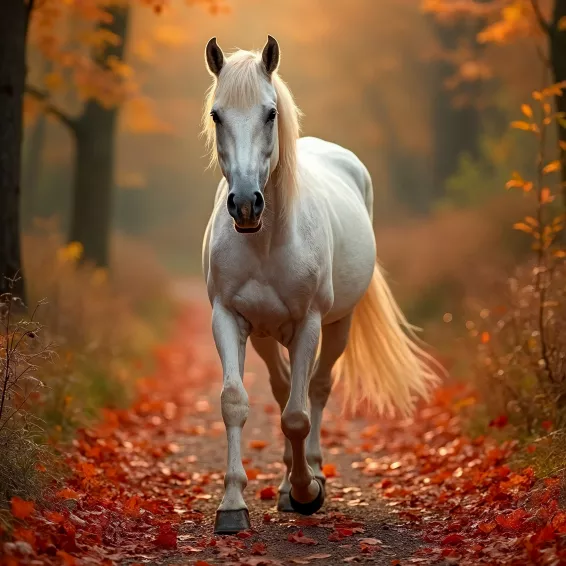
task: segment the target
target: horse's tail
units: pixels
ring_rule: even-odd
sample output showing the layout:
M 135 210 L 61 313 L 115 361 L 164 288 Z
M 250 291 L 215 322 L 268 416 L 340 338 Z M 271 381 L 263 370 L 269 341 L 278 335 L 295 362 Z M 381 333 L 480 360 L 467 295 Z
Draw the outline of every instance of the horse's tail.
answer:
M 434 385 L 439 379 L 433 368 L 444 371 L 438 363 L 417 344 L 414 329 L 407 321 L 396 302 L 379 267 L 376 263 L 370 285 L 365 294 L 354 310 L 349 339 L 346 349 L 336 365 L 336 378 L 342 381 L 343 385 L 345 405 L 354 411 L 360 402 L 365 402 L 381 414 L 386 413 L 393 414 L 397 408 L 404 415 L 410 414 L 414 408 L 415 395 L 427 399 Z

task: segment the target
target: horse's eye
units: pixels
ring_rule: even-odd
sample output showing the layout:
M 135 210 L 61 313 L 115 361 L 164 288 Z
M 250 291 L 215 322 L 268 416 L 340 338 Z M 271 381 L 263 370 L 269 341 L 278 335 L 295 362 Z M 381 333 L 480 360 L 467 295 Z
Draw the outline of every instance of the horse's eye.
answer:
M 218 114 L 217 112 L 213 110 L 210 114 L 212 118 L 214 123 L 218 124 L 220 123 L 220 119 Z
M 271 122 L 274 121 L 277 115 L 277 110 L 274 108 L 270 110 L 268 115 L 267 118 L 267 122 Z

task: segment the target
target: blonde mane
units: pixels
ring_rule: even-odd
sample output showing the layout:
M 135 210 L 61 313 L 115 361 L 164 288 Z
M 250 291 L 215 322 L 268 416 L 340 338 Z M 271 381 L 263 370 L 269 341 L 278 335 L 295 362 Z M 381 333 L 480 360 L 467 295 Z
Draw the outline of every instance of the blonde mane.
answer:
M 216 166 L 217 160 L 215 126 L 210 114 L 214 101 L 220 99 L 229 106 L 240 108 L 247 108 L 260 102 L 261 80 L 270 80 L 262 67 L 261 53 L 239 50 L 229 56 L 225 61 L 219 76 L 207 91 L 202 123 L 207 147 L 210 154 L 210 166 Z M 275 89 L 277 98 L 279 159 L 277 166 L 271 175 L 277 195 L 277 200 L 283 215 L 287 214 L 291 209 L 298 192 L 297 173 L 297 152 L 296 143 L 299 136 L 299 124 L 300 112 L 295 103 L 288 87 L 275 71 L 271 76 L 271 81 Z

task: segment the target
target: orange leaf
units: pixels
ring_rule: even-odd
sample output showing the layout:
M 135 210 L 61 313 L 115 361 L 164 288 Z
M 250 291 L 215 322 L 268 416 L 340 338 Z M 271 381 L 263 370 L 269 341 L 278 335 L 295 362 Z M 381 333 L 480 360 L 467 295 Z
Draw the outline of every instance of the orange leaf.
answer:
M 532 233 L 533 231 L 532 227 L 524 223 L 520 222 L 519 223 L 515 223 L 513 226 L 514 229 L 525 232 L 526 233 Z
M 61 513 L 49 511 L 45 511 L 44 514 L 47 520 L 54 523 L 61 523 L 64 521 L 64 517 Z
M 556 160 L 547 164 L 543 169 L 543 174 L 548 174 L 557 171 L 561 169 L 562 165 L 560 160 Z
M 484 533 L 488 534 L 492 532 L 497 526 L 498 525 L 494 522 L 483 522 L 478 525 L 478 529 Z
M 541 191 L 540 199 L 542 204 L 546 204 L 551 202 L 554 200 L 554 196 L 551 194 L 550 189 L 544 187 Z
M 34 509 L 34 503 L 23 500 L 18 497 L 12 497 L 11 502 L 11 508 L 12 514 L 15 518 L 20 519 L 25 519 L 29 517 L 33 513 Z
M 533 117 L 533 111 L 529 104 L 522 104 L 521 106 L 521 110 L 526 117 L 531 118 Z
M 336 477 L 338 475 L 337 472 L 336 466 L 333 464 L 327 464 L 323 465 L 322 470 L 323 474 L 328 478 Z
M 253 480 L 257 479 L 257 476 L 262 472 L 258 469 L 253 468 L 249 468 L 245 470 L 248 480 Z
M 252 449 L 258 450 L 262 450 L 266 447 L 268 446 L 268 442 L 261 440 L 252 440 L 249 445 Z
M 514 121 L 512 122 L 511 123 L 511 127 L 517 129 L 523 130 L 526 131 L 530 131 L 533 129 L 533 125 L 528 123 L 524 121 Z
M 61 490 L 56 494 L 56 495 L 61 498 L 68 499 L 78 499 L 79 495 L 77 492 L 69 488 L 65 488 Z
M 490 340 L 490 336 L 489 332 L 484 331 L 481 335 L 480 340 L 482 344 L 487 344 Z

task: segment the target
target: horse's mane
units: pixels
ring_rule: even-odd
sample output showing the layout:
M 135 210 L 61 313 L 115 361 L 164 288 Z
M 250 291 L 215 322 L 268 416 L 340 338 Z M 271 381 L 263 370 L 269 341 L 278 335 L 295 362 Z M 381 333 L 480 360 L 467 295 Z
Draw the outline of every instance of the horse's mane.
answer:
M 233 107 L 246 108 L 259 103 L 262 78 L 269 80 L 263 68 L 260 52 L 238 50 L 226 58 L 219 76 L 207 91 L 203 117 L 203 130 L 210 156 L 210 165 L 214 166 L 217 162 L 215 127 L 210 114 L 215 98 L 221 98 L 224 103 Z M 277 198 L 282 214 L 288 213 L 298 193 L 297 174 L 297 148 L 296 143 L 299 136 L 299 121 L 300 113 L 287 86 L 275 71 L 270 77 L 276 92 L 277 99 L 279 158 L 278 164 L 271 176 L 278 194 Z

